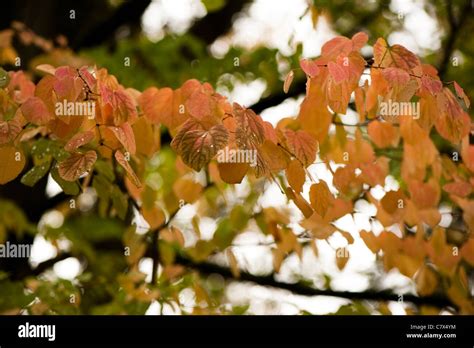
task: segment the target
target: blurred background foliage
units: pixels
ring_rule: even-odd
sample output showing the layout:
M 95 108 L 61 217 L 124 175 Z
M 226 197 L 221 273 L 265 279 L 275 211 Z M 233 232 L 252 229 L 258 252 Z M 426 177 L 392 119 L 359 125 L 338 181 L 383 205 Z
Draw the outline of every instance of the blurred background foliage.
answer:
M 46 0 L 40 1 L 16 0 L 7 4 L 0 13 L 0 30 L 6 30 L 0 37 L 0 63 L 5 70 L 28 70 L 35 75 L 33 68 L 39 64 L 82 66 L 88 64 L 106 67 L 122 85 L 140 90 L 152 86 L 176 88 L 191 77 L 210 84 L 231 95 L 236 85 L 261 81 L 265 88 L 250 103 L 257 112 L 279 105 L 289 98 L 296 98 L 304 94 L 306 78 L 299 68 L 298 62 L 310 42 L 303 42 L 292 33 L 281 39 L 289 41 L 290 50 L 282 50 L 267 42 L 265 32 L 259 33 L 260 39 L 249 47 L 232 41 L 237 20 L 251 17 L 252 9 L 259 0 L 194 0 L 200 10 L 197 17 L 190 16 L 185 26 L 177 29 L 162 21 L 158 37 L 152 37 L 144 31 L 143 16 L 152 5 L 167 2 L 163 0 L 88 0 L 79 2 Z M 248 310 L 248 303 L 227 303 L 224 278 L 219 276 L 200 277 L 195 271 L 184 274 L 180 267 L 167 269 L 171 275 L 163 276 L 157 286 L 150 289 L 146 284 L 143 274 L 129 268 L 123 252 L 123 241 L 133 239 L 123 221 L 115 218 L 104 218 L 103 214 L 77 212 L 68 216 L 64 207 L 65 219 L 62 226 L 42 228 L 41 222 L 47 212 L 61 202 L 45 196 L 46 180 L 41 180 L 33 189 L 22 186 L 18 180 L 0 188 L 0 241 L 32 242 L 39 228 L 43 236 L 59 249 L 67 247 L 69 255 L 81 255 L 86 258 L 79 276 L 70 281 L 42 273 L 61 260 L 61 256 L 34 266 L 20 259 L 12 260 L 0 259 L 0 313 L 16 313 L 30 303 L 29 312 L 35 314 L 74 314 L 81 313 L 104 314 L 144 314 L 155 299 L 162 304 L 172 304 L 183 290 L 192 288 L 197 303 L 204 304 L 193 309 L 194 313 L 220 312 L 242 314 Z M 428 16 L 436 20 L 436 32 L 440 37 L 440 47 L 422 47 L 418 53 L 424 61 L 437 67 L 444 82 L 456 80 L 474 100 L 474 18 L 470 0 L 421 0 L 412 2 L 420 4 Z M 299 21 L 309 17 L 314 31 L 326 30 L 331 35 L 351 36 L 358 31 L 368 32 L 372 44 L 377 37 L 386 37 L 404 30 L 408 13 L 396 12 L 398 0 L 316 0 L 304 2 Z M 237 208 L 219 210 L 216 205 L 217 189 L 206 190 L 208 206 L 207 216 L 230 217 L 220 220 L 215 237 L 218 244 L 227 245 L 228 234 L 236 233 L 231 227 L 250 214 Z M 161 185 L 164 200 L 175 176 L 175 155 L 164 145 L 154 168 L 151 164 L 149 185 Z M 357 301 L 341 307 L 333 314 L 391 313 L 385 305 L 368 308 Z M 288 94 L 282 92 L 283 79 L 290 69 L 295 69 L 295 80 Z M 160 251 L 164 258 L 180 257 L 173 246 L 161 240 Z M 207 243 L 198 244 L 194 247 L 198 255 L 206 254 Z M 247 208 L 255 204 L 256 197 L 249 194 L 244 202 Z M 227 48 L 216 53 L 215 42 L 227 43 Z M 321 283 L 330 287 L 330 275 L 323 274 Z M 415 311 L 423 313 L 437 312 L 428 306 Z M 265 230 L 265 221 L 257 216 L 258 226 Z M 156 172 L 164 181 L 158 184 L 152 176 Z M 371 275 L 371 284 L 377 284 L 377 272 Z M 173 282 L 173 274 L 182 275 L 179 282 Z M 265 311 L 272 313 L 271 302 Z M 20 67 L 16 63 L 16 57 L 21 57 Z M 399 167 L 393 166 L 394 177 Z M 293 2 L 282 0 L 274 4 Z M 71 19 L 71 8 L 76 18 Z M 124 62 L 130 58 L 130 67 Z M 23 291 L 25 283 L 29 291 Z

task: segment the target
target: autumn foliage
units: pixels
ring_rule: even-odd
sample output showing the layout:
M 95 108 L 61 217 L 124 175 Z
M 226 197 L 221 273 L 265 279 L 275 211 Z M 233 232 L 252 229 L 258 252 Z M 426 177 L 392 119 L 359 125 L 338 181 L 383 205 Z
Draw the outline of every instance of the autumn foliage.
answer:
M 282 118 L 275 127 L 250 109 L 236 103 L 231 104 L 208 83 L 188 79 L 179 89 L 151 87 L 141 92 L 124 86 L 104 69 L 93 67 L 82 68 L 39 66 L 38 71 L 44 76 L 35 85 L 23 71 L 9 72 L 0 87 L 0 185 L 19 178 L 24 185 L 32 186 L 49 173 L 66 194 L 74 197 L 91 185 L 98 193 L 100 213 L 128 219 L 131 207 L 135 207 L 148 223 L 152 231 L 160 230 L 160 237 L 175 248 L 162 247 L 160 254 L 170 277 L 179 277 L 181 273 L 173 265 L 177 248 L 196 261 L 201 261 L 217 251 L 225 251 L 234 275 L 239 277 L 238 261 L 229 247 L 237 234 L 254 218 L 264 234 L 272 235 L 276 243 L 273 252 L 273 265 L 276 273 L 286 256 L 294 252 L 301 256 L 302 245 L 291 229 L 287 215 L 273 208 L 266 208 L 259 212 L 233 211 L 229 219 L 219 224 L 212 240 L 198 239 L 197 245 L 186 247 L 179 229 L 162 226 L 185 204 L 204 199 L 203 193 L 210 185 L 223 190 L 242 181 L 276 183 L 283 195 L 301 211 L 300 225 L 315 239 L 326 239 L 338 232 L 352 244 L 352 234 L 335 226 L 335 220 L 355 212 L 354 202 L 364 198 L 376 207 L 375 219 L 383 226 L 383 232 L 362 231 L 360 235 L 368 247 L 383 263 L 386 272 L 394 268 L 415 281 L 419 296 L 442 294 L 462 313 L 474 313 L 474 305 L 466 272 L 474 267 L 474 241 L 469 232 L 474 230 L 474 146 L 468 141 L 472 125 L 467 111 L 471 103 L 457 82 L 441 81 L 434 67 L 421 62 L 417 56 L 399 44 L 390 46 L 380 37 L 373 46 L 373 59 L 367 61 L 359 52 L 369 42 L 366 33 L 358 33 L 351 38 L 337 37 L 327 42 L 316 59 L 301 59 L 299 68 L 307 75 L 306 95 L 296 117 Z M 179 174 L 164 191 L 148 182 L 149 164 L 161 150 L 163 134 L 171 136 L 170 147 L 178 156 L 173 169 Z M 95 118 L 79 115 L 57 116 L 56 105 L 65 101 L 73 103 L 88 101 L 95 103 Z M 224 149 L 256 151 L 256 164 L 217 162 L 217 154 Z M 419 105 L 419 115 L 408 114 L 380 115 L 382 103 L 412 103 Z M 450 207 L 453 213 L 462 215 L 463 228 L 455 231 L 441 224 L 441 205 Z M 313 176 L 307 168 L 315 163 L 326 166 L 333 176 L 330 183 Z M 375 198 L 370 190 L 377 186 L 385 187 L 388 175 L 395 177 L 399 187 Z M 144 241 L 134 241 L 141 246 L 129 261 L 132 266 L 145 254 Z M 347 124 L 342 121 L 350 108 L 357 111 L 357 123 Z M 295 73 L 291 70 L 284 84 L 284 90 L 289 91 Z M 350 256 L 337 257 L 337 266 L 342 270 Z M 205 173 L 205 180 L 194 180 L 193 172 Z

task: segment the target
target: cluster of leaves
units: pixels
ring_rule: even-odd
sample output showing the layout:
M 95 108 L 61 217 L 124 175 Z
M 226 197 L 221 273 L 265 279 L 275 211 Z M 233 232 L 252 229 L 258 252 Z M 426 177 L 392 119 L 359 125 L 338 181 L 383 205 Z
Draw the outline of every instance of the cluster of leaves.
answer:
M 167 225 L 167 216 L 174 216 L 185 203 L 202 202 L 204 212 L 211 216 L 221 208 L 217 196 L 231 185 L 247 180 L 255 184 L 264 179 L 276 183 L 301 212 L 300 226 L 310 233 L 313 250 L 318 253 L 314 239 L 325 240 L 338 231 L 350 244 L 354 242 L 351 233 L 337 228 L 334 221 L 354 211 L 354 201 L 364 198 L 378 208 L 375 217 L 386 229 L 377 235 L 370 231 L 362 231 L 361 236 L 370 250 L 382 260 L 386 271 L 396 268 L 403 274 L 416 279 L 418 294 L 425 296 L 438 292 L 444 293 L 464 313 L 474 313 L 467 273 L 474 265 L 474 241 L 468 234 L 474 227 L 473 173 L 474 169 L 474 146 L 469 144 L 470 119 L 463 107 L 469 108 L 469 100 L 458 83 L 443 83 L 432 66 L 424 64 L 411 52 L 399 45 L 389 46 L 383 38 L 375 41 L 373 62 L 366 61 L 358 51 L 367 44 L 368 36 L 359 32 L 351 38 L 337 37 L 324 44 L 319 58 L 301 60 L 300 65 L 307 77 L 307 92 L 297 117 L 283 118 L 275 127 L 250 109 L 235 103 L 231 104 L 209 84 L 190 79 L 177 89 L 150 87 L 142 92 L 124 87 L 104 69 L 38 66 L 45 75 L 35 86 L 24 72 L 2 72 L 0 90 L 0 184 L 6 184 L 21 175 L 22 184 L 32 186 L 49 173 L 66 194 L 75 196 L 92 185 L 99 197 L 98 211 L 101 216 L 116 217 L 129 223 L 132 205 L 148 223 L 152 231 L 160 231 L 158 248 L 163 270 L 159 287 L 150 292 L 137 268 L 139 261 L 148 253 L 147 240 L 132 230 L 120 234 L 124 245 L 131 249 L 122 267 L 130 270 L 108 292 L 115 300 L 91 311 L 98 313 L 111 313 L 127 304 L 127 312 L 140 313 L 147 307 L 139 304 L 155 299 L 179 301 L 178 292 L 191 283 L 198 303 L 207 302 L 207 312 L 218 310 L 201 285 L 174 261 L 183 253 L 199 263 L 217 252 L 225 251 L 234 276 L 239 276 L 238 261 L 230 248 L 234 239 L 253 220 L 262 232 L 274 237 L 273 264 L 277 273 L 283 261 L 293 252 L 302 257 L 302 244 L 292 229 L 287 212 L 271 207 L 257 210 L 258 191 L 236 204 L 219 221 L 211 241 L 200 238 L 199 217 L 194 217 L 190 223 L 198 241 L 189 247 L 180 229 Z M 448 229 L 441 227 L 439 207 L 444 202 L 461 211 L 466 232 L 456 240 L 451 240 Z M 91 228 L 76 226 L 71 221 L 48 236 L 54 239 L 64 237 L 75 240 L 78 246 L 73 252 L 93 259 L 100 256 L 89 253 L 91 241 L 76 237 Z M 382 117 L 379 113 L 381 103 L 413 102 L 420 103 L 420 116 Z M 402 154 L 397 191 L 389 191 L 380 199 L 373 197 L 370 188 L 383 186 L 396 160 L 388 156 L 393 153 Z M 60 116 L 56 112 L 56 103 L 84 103 L 95 103 L 95 118 L 79 115 Z M 217 162 L 217 153 L 225 148 L 255 152 L 256 164 Z M 317 159 L 333 173 L 332 183 L 313 177 L 308 169 Z M 352 96 L 358 114 L 361 127 L 345 127 L 340 121 L 350 105 Z M 455 158 L 439 152 L 433 141 L 434 134 L 450 142 L 459 155 Z M 171 147 L 161 148 L 160 134 L 164 127 L 172 138 Z M 97 282 L 107 287 L 109 270 L 101 270 Z M 346 252 L 337 258 L 337 266 L 342 270 L 350 257 Z M 284 89 L 290 89 L 293 73 L 289 73 Z M 370 74 L 370 79 L 360 84 L 362 74 Z M 204 180 L 198 180 L 197 172 L 206 173 Z M 97 268 L 109 263 L 97 260 Z M 183 283 L 175 283 L 176 279 L 188 279 Z M 204 312 L 199 305 L 194 311 Z M 33 289 L 42 288 L 35 282 Z

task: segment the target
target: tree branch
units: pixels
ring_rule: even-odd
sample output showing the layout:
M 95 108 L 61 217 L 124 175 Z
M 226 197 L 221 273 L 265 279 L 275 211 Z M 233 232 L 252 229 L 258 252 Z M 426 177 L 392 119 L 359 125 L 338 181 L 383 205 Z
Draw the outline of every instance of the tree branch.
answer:
M 204 262 L 198 263 L 185 256 L 178 256 L 175 261 L 178 264 L 194 269 L 202 274 L 218 274 L 227 279 L 234 281 L 248 281 L 263 286 L 286 290 L 290 291 L 295 294 L 306 296 L 329 296 L 345 298 L 352 300 L 392 301 L 396 302 L 401 300 L 418 305 L 431 305 L 439 308 L 450 307 L 457 307 L 444 297 L 436 295 L 426 297 L 421 297 L 411 294 L 398 295 L 390 291 L 381 290 L 383 291 L 370 290 L 359 292 L 339 291 L 327 289 L 317 289 L 303 283 L 287 283 L 274 280 L 273 274 L 267 275 L 255 275 L 244 271 L 240 271 L 240 276 L 238 279 L 234 277 L 230 269 L 210 262 Z
M 196 21 L 188 32 L 196 36 L 207 44 L 212 44 L 218 37 L 227 33 L 232 27 L 234 15 L 242 10 L 245 4 L 249 2 L 249 0 L 233 0 L 225 2 L 227 3 L 220 9 L 214 12 L 209 13 L 199 21 Z
M 442 58 L 438 69 L 438 73 L 441 79 L 444 80 L 449 65 L 449 61 L 453 53 L 458 36 L 460 30 L 469 16 L 471 13 L 472 15 L 471 1 L 467 0 L 465 4 L 461 10 L 461 13 L 457 22 L 453 13 L 452 2 L 447 0 L 447 12 L 449 27 L 449 33 L 444 47 L 443 52 Z

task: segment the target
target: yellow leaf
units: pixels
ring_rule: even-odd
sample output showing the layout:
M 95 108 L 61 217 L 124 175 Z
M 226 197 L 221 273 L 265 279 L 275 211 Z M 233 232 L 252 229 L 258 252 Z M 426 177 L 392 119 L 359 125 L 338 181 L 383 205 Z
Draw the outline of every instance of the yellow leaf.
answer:
M 202 187 L 200 184 L 188 179 L 183 178 L 179 178 L 173 185 L 173 190 L 176 195 L 179 199 L 183 199 L 186 203 L 192 203 L 196 201 L 200 196 L 202 191 Z
M 232 249 L 227 249 L 226 252 L 227 258 L 229 262 L 232 274 L 234 277 L 235 278 L 239 278 L 240 276 L 240 269 L 239 269 L 237 260 L 234 254 L 231 250 Z
M 287 75 L 285 79 L 283 89 L 285 94 L 289 92 L 288 91 L 294 78 L 294 72 L 295 71 L 291 70 L 290 71 Z
M 160 226 L 164 223 L 166 218 L 164 212 L 159 207 L 153 206 L 153 207 L 149 209 L 143 208 L 142 210 L 142 214 L 143 216 L 150 226 L 150 229 L 154 229 Z
M 305 218 L 309 218 L 313 213 L 313 210 L 306 200 L 302 197 L 300 193 L 295 193 L 289 186 L 286 190 L 287 197 L 292 200 L 293 200 L 295 204 L 301 211 L 305 217 Z
M 298 160 L 295 159 L 290 162 L 290 164 L 286 170 L 286 174 L 288 181 L 289 185 L 296 191 L 294 192 L 301 192 L 302 190 L 303 185 L 305 181 L 305 172 L 301 164 Z
M 281 265 L 284 259 L 284 253 L 278 249 L 272 249 L 273 259 L 273 266 L 276 273 L 278 273 L 280 270 Z
M 18 149 L 12 146 L 4 146 L 0 148 L 0 184 L 4 184 L 16 178 L 20 174 L 23 169 L 25 165 L 25 157 L 20 149 Z

